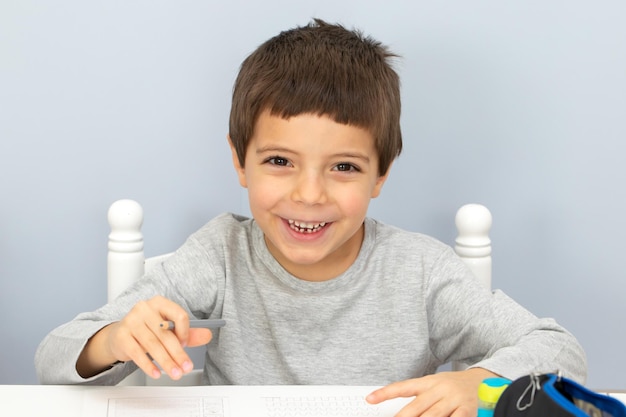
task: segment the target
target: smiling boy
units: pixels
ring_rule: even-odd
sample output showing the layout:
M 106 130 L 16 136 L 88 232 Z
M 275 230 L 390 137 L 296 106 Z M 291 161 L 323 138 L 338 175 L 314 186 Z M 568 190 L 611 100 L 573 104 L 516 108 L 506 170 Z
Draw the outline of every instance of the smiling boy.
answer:
M 562 371 L 564 375 L 582 382 L 586 376 L 585 354 L 574 337 L 553 320 L 537 318 L 501 292 L 484 289 L 449 247 L 427 236 L 398 229 L 366 217 L 370 200 L 379 196 L 393 161 L 401 152 L 399 79 L 390 62 L 394 56 L 386 47 L 360 33 L 317 20 L 308 26 L 288 30 L 265 42 L 245 60 L 235 83 L 228 138 L 240 184 L 248 189 L 252 219 L 228 213 L 217 217 L 191 236 L 179 250 L 112 303 L 57 328 L 42 341 L 35 360 L 41 382 L 114 384 L 138 367 L 153 377 L 161 376 L 155 361 L 175 380 L 194 367 L 182 347 L 208 343 L 203 379 L 209 384 L 282 384 L 387 385 L 367 396 L 372 404 L 400 396 L 415 397 L 400 413 L 404 416 L 476 416 L 478 384 L 486 377 L 497 375 L 514 378 L 533 372 Z M 214 335 L 208 329 L 189 329 L 188 318 L 224 318 L 229 324 Z M 462 372 L 435 372 L 441 364 L 458 359 L 474 364 Z M 176 322 L 175 332 L 158 329 L 164 319 Z

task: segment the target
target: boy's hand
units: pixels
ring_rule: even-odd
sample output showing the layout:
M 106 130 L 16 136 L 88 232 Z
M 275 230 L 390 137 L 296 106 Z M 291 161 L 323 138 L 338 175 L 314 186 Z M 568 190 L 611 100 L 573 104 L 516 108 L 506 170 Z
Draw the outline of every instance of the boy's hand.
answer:
M 183 347 L 192 347 L 206 344 L 213 338 L 210 329 L 190 329 L 188 315 L 179 305 L 161 296 L 157 296 L 149 300 L 138 302 L 121 321 L 113 323 L 103 328 L 90 339 L 77 361 L 77 372 L 84 377 L 95 375 L 117 361 L 133 361 L 148 375 L 154 378 L 159 378 L 161 373 L 153 360 L 173 379 L 177 380 L 193 369 L 193 364 Z M 174 331 L 161 328 L 160 323 L 166 320 L 174 321 L 175 327 Z
M 395 416 L 397 417 L 415 417 L 425 415 L 429 417 L 475 417 L 477 413 L 478 401 L 478 388 L 483 379 L 498 376 L 482 368 L 473 368 L 464 371 L 456 372 L 443 372 L 419 378 L 393 383 L 371 393 L 365 398 L 369 403 L 376 404 L 386 400 L 402 397 L 416 397 L 409 403 Z

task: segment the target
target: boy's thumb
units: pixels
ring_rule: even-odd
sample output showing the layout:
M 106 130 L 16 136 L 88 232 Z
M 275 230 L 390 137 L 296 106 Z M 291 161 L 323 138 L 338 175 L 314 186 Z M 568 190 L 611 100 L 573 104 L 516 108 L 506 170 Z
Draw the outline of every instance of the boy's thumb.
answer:
M 187 347 L 194 347 L 204 345 L 209 343 L 212 338 L 212 333 L 210 329 L 202 328 L 190 328 L 189 331 L 189 336 L 187 342 Z

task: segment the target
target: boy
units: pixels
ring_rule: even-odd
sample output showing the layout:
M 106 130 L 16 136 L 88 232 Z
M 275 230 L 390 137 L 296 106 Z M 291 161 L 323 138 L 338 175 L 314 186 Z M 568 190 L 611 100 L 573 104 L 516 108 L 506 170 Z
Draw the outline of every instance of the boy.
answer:
M 155 361 L 175 380 L 194 367 L 182 347 L 208 344 L 203 379 L 210 384 L 314 384 L 389 385 L 370 394 L 366 400 L 375 403 L 399 396 L 416 396 L 405 408 L 402 415 L 476 415 L 478 384 L 486 377 L 497 375 L 513 378 L 532 372 L 561 371 L 567 376 L 583 382 L 586 376 L 585 355 L 575 338 L 550 319 L 538 319 L 501 293 L 486 291 L 475 279 L 450 248 L 426 236 L 400 230 L 365 217 L 370 199 L 377 197 L 401 148 L 399 80 L 389 61 L 395 56 L 379 43 L 356 32 L 318 20 L 309 25 L 286 31 L 264 43 L 243 62 L 233 93 L 229 133 L 233 162 L 241 185 L 248 189 L 253 220 L 230 214 L 218 216 L 197 232 L 169 259 L 110 304 L 94 312 L 82 314 L 44 338 L 35 358 L 41 382 L 115 384 L 138 366 L 151 377 L 160 376 Z M 228 324 L 217 333 L 188 327 L 189 318 L 224 318 Z M 434 373 L 438 366 L 454 359 L 474 363 L 473 367 L 460 372 Z M 175 322 L 175 332 L 158 328 L 163 319 Z

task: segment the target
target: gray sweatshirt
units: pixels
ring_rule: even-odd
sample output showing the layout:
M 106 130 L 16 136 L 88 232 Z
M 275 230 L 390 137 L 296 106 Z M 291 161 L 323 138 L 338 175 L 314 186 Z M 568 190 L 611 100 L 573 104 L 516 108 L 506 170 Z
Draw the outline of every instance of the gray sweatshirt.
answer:
M 586 357 L 577 340 L 552 319 L 536 317 L 500 291 L 490 291 L 481 286 L 451 248 L 428 236 L 399 229 L 368 218 L 365 222 L 365 236 L 359 255 L 351 267 L 337 278 L 321 282 L 303 281 L 289 274 L 269 253 L 261 231 L 254 220 L 225 213 L 215 218 L 194 234 L 169 258 L 112 302 L 93 312 L 84 313 L 48 334 L 37 350 L 35 362 L 40 382 L 48 384 L 115 384 L 137 367 L 133 363 L 119 364 L 90 379 L 80 378 L 75 369 L 76 361 L 88 339 L 102 327 L 123 317 L 137 301 L 161 295 L 179 304 L 190 313 L 191 318 L 224 318 L 228 325 L 214 332 L 214 338 L 207 346 L 203 382 L 214 385 L 298 384 L 381 385 L 434 373 L 441 364 L 459 359 L 512 379 L 529 373 L 562 371 L 564 375 L 583 383 L 586 377 Z

